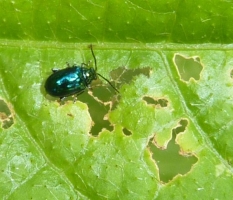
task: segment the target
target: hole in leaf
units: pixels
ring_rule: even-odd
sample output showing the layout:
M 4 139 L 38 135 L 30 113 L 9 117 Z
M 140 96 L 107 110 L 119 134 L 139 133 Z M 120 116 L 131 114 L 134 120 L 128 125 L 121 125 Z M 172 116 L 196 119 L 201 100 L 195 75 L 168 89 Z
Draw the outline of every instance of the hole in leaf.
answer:
M 175 64 L 177 71 L 180 77 L 183 81 L 188 81 L 192 78 L 196 80 L 198 80 L 200 79 L 200 75 L 203 68 L 203 67 L 200 61 L 200 58 L 196 56 L 197 57 L 186 57 L 182 55 L 178 54 L 175 54 L 173 60 L 174 64 Z
M 123 128 L 123 133 L 127 136 L 133 135 L 132 134 L 132 132 L 126 128 Z
M 231 78 L 233 78 L 233 70 L 231 70 L 230 75 Z
M 168 103 L 168 100 L 166 99 L 161 98 L 159 99 L 155 99 L 151 97 L 147 96 L 145 96 L 144 95 L 143 100 L 147 102 L 146 103 L 150 105 L 151 104 L 156 106 L 159 105 L 161 107 L 167 107 Z
M 6 102 L 2 99 L 0 99 L 0 120 L 2 124 L 2 128 L 5 129 L 7 129 L 11 127 L 14 123 L 13 115 L 11 111 Z
M 109 104 L 104 102 L 100 100 L 96 100 L 91 92 L 80 95 L 78 98 L 79 101 L 85 102 L 88 106 L 90 115 L 94 123 L 93 124 L 90 134 L 91 134 L 94 136 L 98 136 L 102 129 L 106 129 L 110 131 L 114 130 L 113 129 L 113 127 L 110 123 L 109 120 L 105 119 L 105 117 L 110 110 L 111 104 L 110 106 L 111 101 Z M 108 93 L 108 90 L 103 88 L 102 87 L 103 94 Z M 95 89 L 96 91 L 96 88 Z M 98 89 L 99 91 L 99 88 Z
M 113 126 L 108 119 L 108 114 L 111 110 L 115 109 L 118 104 L 120 96 L 115 91 L 110 85 L 103 80 L 99 78 L 98 80 L 92 82 L 91 87 L 92 85 L 92 90 L 85 91 L 77 97 L 77 100 L 86 103 L 89 108 L 89 112 L 92 119 L 93 123 L 90 134 L 94 136 L 98 136 L 102 129 L 106 129 L 111 132 L 113 130 Z M 126 69 L 122 67 L 110 72 L 111 79 L 109 81 L 118 89 L 120 89 L 120 85 L 124 82 L 131 82 L 134 76 L 138 75 L 143 74 L 149 77 L 150 68 L 135 69 Z M 128 130 L 124 128 L 124 132 L 126 135 L 130 135 L 133 133 Z M 65 99 L 63 103 L 65 104 L 65 101 L 72 100 L 75 98 L 70 96 Z M 71 115 L 68 116 L 72 117 Z
M 192 165 L 196 163 L 198 159 L 193 155 L 183 155 L 179 154 L 180 148 L 175 142 L 176 135 L 181 132 L 183 132 L 186 128 L 188 124 L 188 122 L 186 119 L 182 119 L 177 127 L 172 130 L 172 138 L 170 142 L 168 144 L 166 149 L 162 150 L 156 147 L 155 142 L 154 143 L 152 138 L 149 143 L 149 148 L 152 153 L 152 157 L 158 165 L 159 169 L 160 180 L 166 183 L 173 179 L 176 175 L 181 174 L 183 175 L 189 172 L 192 166 Z
M 96 80 L 98 81 L 93 81 L 92 87 L 92 91 L 84 92 L 85 94 L 79 95 L 77 99 L 88 104 L 89 110 L 90 115 L 93 121 L 94 122 L 90 133 L 94 136 L 98 136 L 99 132 L 103 129 L 108 129 L 106 130 L 113 131 L 113 126 L 108 119 L 108 114 L 111 110 L 115 109 L 119 101 L 120 97 L 111 86 L 104 81 L 100 79 Z M 115 82 L 117 82 L 116 88 L 119 89 L 121 83 L 125 81 L 126 82 L 131 82 L 134 76 L 142 74 L 149 76 L 150 70 L 148 68 L 129 70 L 122 67 L 110 72 L 111 78 L 111 82 L 115 87 Z M 123 130 L 125 135 L 132 135 L 132 132 L 126 129 Z
M 67 113 L 67 117 L 68 115 L 69 117 L 74 118 L 74 115 L 71 113 Z

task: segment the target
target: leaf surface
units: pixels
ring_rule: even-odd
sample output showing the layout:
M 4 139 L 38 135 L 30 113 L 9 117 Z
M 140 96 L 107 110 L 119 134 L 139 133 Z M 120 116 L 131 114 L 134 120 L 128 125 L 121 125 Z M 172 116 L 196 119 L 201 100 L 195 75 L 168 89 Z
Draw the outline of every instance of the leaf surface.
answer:
M 92 199 L 190 199 L 198 198 L 205 199 L 231 199 L 233 186 L 232 171 L 233 154 L 232 119 L 233 110 L 232 105 L 233 88 L 232 69 L 232 7 L 230 2 L 210 1 L 187 2 L 183 1 L 123 1 L 36 1 L 0 1 L 1 12 L 0 33 L 0 115 L 1 122 L 0 137 L 1 180 L 0 185 L 0 196 L 4 199 Z M 44 91 L 44 82 L 51 73 L 51 68 L 65 68 L 67 61 L 70 65 L 90 62 L 93 67 L 93 59 L 88 46 L 92 42 L 97 60 L 99 73 L 108 79 L 121 93 L 117 94 L 104 80 L 93 81 L 92 89 L 79 96 L 75 104 L 72 97 L 66 99 L 62 106 L 56 98 L 51 97 Z

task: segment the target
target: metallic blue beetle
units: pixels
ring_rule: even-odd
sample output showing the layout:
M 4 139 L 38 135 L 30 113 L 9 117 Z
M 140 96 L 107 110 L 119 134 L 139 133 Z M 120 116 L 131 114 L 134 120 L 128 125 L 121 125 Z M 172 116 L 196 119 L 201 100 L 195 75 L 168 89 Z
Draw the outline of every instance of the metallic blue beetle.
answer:
M 58 70 L 53 69 L 53 74 L 51 74 L 48 78 L 45 83 L 45 88 L 46 92 L 52 96 L 57 97 L 58 97 L 62 100 L 64 98 L 68 96 L 74 95 L 76 94 L 77 96 L 82 93 L 83 93 L 86 88 L 89 87 L 92 81 L 97 79 L 97 75 L 104 79 L 116 92 L 120 92 L 110 83 L 110 81 L 97 72 L 97 65 L 96 58 L 93 51 L 92 46 L 91 44 L 90 46 L 91 50 L 94 60 L 95 64 L 95 68 L 91 67 L 87 69 L 87 64 L 82 63 L 81 66 L 72 65 L 74 66 L 70 67 L 68 64 L 68 67 L 64 69 Z

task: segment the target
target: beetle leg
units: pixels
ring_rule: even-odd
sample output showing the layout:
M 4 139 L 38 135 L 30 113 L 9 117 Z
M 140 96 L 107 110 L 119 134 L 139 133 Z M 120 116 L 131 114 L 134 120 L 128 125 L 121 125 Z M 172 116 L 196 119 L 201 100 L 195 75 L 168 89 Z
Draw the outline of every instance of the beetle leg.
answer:
M 92 89 L 91 85 L 89 85 L 87 86 L 89 90 L 93 91 L 93 87 Z
M 64 105 L 64 101 L 66 97 L 59 97 L 59 101 L 60 105 Z
M 73 100 L 73 102 L 74 104 L 77 100 L 77 96 L 75 96 Z
M 71 67 L 69 63 L 67 62 L 66 61 L 67 68 L 70 68 Z
M 64 101 L 66 97 L 60 97 L 60 101 L 63 102 Z
M 84 63 L 81 63 L 81 67 L 86 66 L 84 67 L 88 67 L 88 64 Z
M 82 91 L 77 94 L 76 95 L 74 98 L 73 102 L 75 103 L 77 100 L 78 96 L 82 94 L 84 91 L 85 90 Z

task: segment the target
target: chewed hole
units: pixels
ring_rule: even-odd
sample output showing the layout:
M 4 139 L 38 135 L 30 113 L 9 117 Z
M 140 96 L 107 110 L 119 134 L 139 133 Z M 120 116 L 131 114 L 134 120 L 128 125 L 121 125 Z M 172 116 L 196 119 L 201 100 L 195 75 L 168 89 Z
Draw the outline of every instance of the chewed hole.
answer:
M 11 111 L 6 102 L 2 99 L 0 99 L 0 120 L 2 124 L 2 128 L 5 129 L 9 128 L 14 124 L 14 120 L 13 115 Z
M 159 172 L 160 180 L 165 183 L 166 183 L 173 179 L 176 175 L 180 174 L 183 175 L 187 173 L 191 170 L 192 165 L 196 163 L 198 159 L 193 155 L 188 154 L 184 155 L 185 154 L 180 154 L 180 146 L 175 142 L 176 136 L 179 133 L 184 132 L 187 127 L 189 121 L 185 119 L 181 119 L 177 127 L 175 127 L 172 131 L 172 138 L 170 142 L 168 144 L 166 149 L 161 149 L 156 146 L 156 142 L 152 139 L 150 140 L 148 145 L 150 150 L 152 154 L 152 158 L 154 159 L 157 164 L 159 168 Z
M 192 77 L 194 80 L 198 80 L 200 79 L 200 75 L 203 68 L 203 66 L 201 62 L 200 63 L 200 58 L 197 56 L 191 57 L 187 57 L 179 54 L 175 54 L 173 60 L 174 63 L 181 80 L 185 81 L 189 81 Z
M 123 128 L 123 133 L 127 136 L 133 135 L 132 134 L 132 132 L 126 128 Z
M 107 103 L 101 100 L 94 96 L 92 92 L 87 92 L 83 94 L 79 96 L 78 95 L 78 100 L 84 102 L 88 105 L 90 115 L 92 119 L 93 123 L 90 134 L 94 136 L 98 136 L 100 132 L 104 129 L 111 131 L 113 130 L 113 127 L 110 122 L 105 116 L 111 111 L 111 102 L 110 98 L 108 103 Z M 108 89 L 107 91 L 105 87 L 104 92 L 104 93 L 108 93 Z
M 183 132 L 184 132 L 188 124 L 188 120 L 184 119 L 182 119 L 181 121 L 180 119 L 179 125 L 175 128 L 173 129 L 173 133 L 177 135 L 178 133 Z
M 116 93 L 112 87 L 107 83 L 103 80 L 99 79 L 91 83 L 92 89 L 87 92 L 85 92 L 77 97 L 77 100 L 81 101 L 87 104 L 89 108 L 89 112 L 91 117 L 93 121 L 91 130 L 90 134 L 94 136 L 98 136 L 100 132 L 104 129 L 112 131 L 114 127 L 108 118 L 108 114 L 117 107 L 120 97 L 120 95 Z M 129 82 L 136 76 L 142 74 L 149 76 L 149 72 L 150 72 L 149 68 L 137 69 L 132 70 L 123 68 L 119 68 L 110 72 L 111 79 L 109 80 L 118 90 L 123 82 Z M 124 134 L 128 136 L 133 134 L 130 130 L 124 128 L 123 130 Z
M 90 134 L 94 136 L 98 136 L 100 132 L 104 129 L 108 130 L 111 132 L 114 128 L 114 124 L 113 126 L 108 118 L 108 114 L 117 107 L 120 99 L 120 94 L 116 93 L 116 91 L 105 81 L 100 78 L 96 80 L 92 80 L 91 89 L 82 93 L 82 94 L 77 96 L 77 101 L 80 101 L 86 103 L 89 109 L 89 112 L 93 122 L 91 129 Z M 150 72 L 150 68 L 132 69 L 128 69 L 121 67 L 110 72 L 110 78 L 109 80 L 113 86 L 119 90 L 121 85 L 125 83 L 130 83 L 134 77 L 142 74 L 149 77 Z M 133 134 L 130 130 L 124 128 L 123 133 L 128 136 Z M 74 97 L 67 97 L 64 102 L 64 103 L 68 100 L 74 99 Z M 72 117 L 71 115 L 68 116 Z
M 157 99 L 151 98 L 153 97 L 145 96 L 143 98 L 144 102 L 145 100 L 147 104 L 152 105 L 163 107 L 167 107 L 168 105 L 168 100 L 166 99 L 161 98 Z
M 231 78 L 233 78 L 233 70 L 231 70 L 230 75 Z

